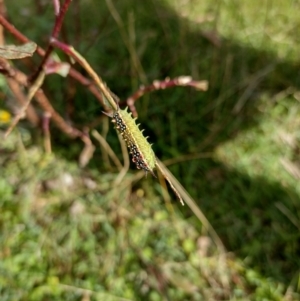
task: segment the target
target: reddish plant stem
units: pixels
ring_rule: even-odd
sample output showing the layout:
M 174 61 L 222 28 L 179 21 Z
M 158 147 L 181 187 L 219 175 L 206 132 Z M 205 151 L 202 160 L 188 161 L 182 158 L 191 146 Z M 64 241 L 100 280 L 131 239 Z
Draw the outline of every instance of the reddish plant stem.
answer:
M 42 89 L 39 89 L 34 96 L 37 102 L 44 111 L 50 113 L 54 122 L 60 130 L 72 138 L 80 137 L 85 143 L 89 143 L 89 139 L 87 135 L 75 128 L 74 128 L 67 123 L 55 110 L 44 93 Z M 26 87 L 28 86 L 27 82 L 26 75 L 20 71 L 14 68 L 4 59 L 0 59 L 0 65 L 5 72 L 5 74 L 16 82 L 20 83 Z
M 51 44 L 60 49 L 65 53 L 71 57 L 75 60 L 77 59 L 72 50 L 72 46 L 71 46 L 59 41 L 60 40 L 54 39 L 52 38 L 50 42 Z
M 9 32 L 21 42 L 24 43 L 26 43 L 30 41 L 28 38 L 19 31 L 9 22 L 7 20 L 3 15 L 0 15 L 0 24 Z M 40 47 L 38 46 L 36 51 L 40 56 L 44 56 L 45 55 L 45 51 Z
M 43 110 L 49 113 L 50 114 L 53 121 L 60 130 L 72 138 L 74 138 L 78 137 L 82 138 L 84 135 L 82 132 L 68 124 L 55 110 L 52 106 L 51 104 L 42 90 L 41 89 L 36 93 L 35 98 L 36 100 Z
M 0 0 L 0 16 L 6 16 L 6 7 L 4 1 L 5 0 Z M 1 43 L 0 45 L 4 45 L 4 35 L 3 33 L 4 27 L 1 27 L 0 25 L 0 43 Z
M 11 66 L 11 65 L 6 59 L 0 58 L 0 73 L 4 74 L 6 77 L 11 78 L 12 78 L 20 84 L 24 86 L 27 86 L 27 77 L 24 73 L 20 72 L 16 69 Z
M 55 13 L 55 16 L 58 16 L 60 11 L 60 1 L 58 0 L 53 0 L 53 4 Z
M 57 38 L 60 32 L 63 21 L 66 13 L 72 0 L 65 0 L 65 1 L 62 7 L 61 7 L 58 15 L 56 15 L 56 19 L 54 27 L 52 33 L 51 38 Z M 53 50 L 54 49 L 51 43 L 49 42 L 46 52 L 38 68 L 37 69 L 30 78 L 31 83 L 32 81 L 33 83 L 43 69 Z
M 92 81 L 89 80 L 73 68 L 70 68 L 69 75 L 80 83 L 84 86 L 88 88 L 93 95 L 97 98 L 99 102 L 103 105 L 103 102 L 102 97 L 98 90 Z M 0 15 L 0 24 L 21 42 L 24 43 L 29 42 L 30 40 L 5 19 L 3 15 Z M 45 52 L 42 48 L 38 46 L 37 48 L 37 52 L 40 56 L 44 56 Z
M 179 77 L 172 79 L 167 78 L 163 81 L 155 80 L 151 85 L 147 86 L 142 86 L 132 95 L 128 98 L 127 98 L 126 102 L 133 115 L 133 116 L 137 117 L 137 112 L 135 106 L 135 101 L 145 94 L 153 91 L 158 90 L 175 87 L 176 86 L 189 86 L 194 88 L 198 90 L 205 91 L 208 89 L 208 82 L 204 80 L 202 81 L 197 81 L 193 80 L 190 76 L 179 76 Z

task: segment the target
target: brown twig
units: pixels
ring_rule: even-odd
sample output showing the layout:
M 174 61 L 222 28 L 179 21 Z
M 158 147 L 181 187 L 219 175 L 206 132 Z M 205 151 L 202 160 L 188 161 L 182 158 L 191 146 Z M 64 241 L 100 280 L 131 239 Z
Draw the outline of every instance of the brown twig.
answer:
M 12 78 L 20 84 L 24 86 L 27 86 L 27 77 L 24 73 L 20 72 L 16 69 L 12 67 L 6 59 L 0 58 L 0 73 L 4 74 L 7 77 Z
M 179 77 L 172 79 L 167 78 L 163 81 L 155 80 L 151 85 L 147 86 L 141 86 L 138 91 L 137 91 L 126 100 L 127 104 L 133 115 L 133 116 L 137 117 L 137 112 L 135 106 L 135 101 L 146 93 L 152 92 L 153 91 L 158 90 L 175 87 L 176 86 L 189 86 L 201 91 L 207 91 L 208 87 L 208 83 L 206 80 L 198 81 L 193 80 L 190 76 L 179 76 Z
M 55 110 L 44 93 L 42 89 L 38 90 L 35 96 L 35 99 L 42 109 L 47 112 L 50 113 L 53 121 L 59 129 L 70 137 L 73 138 L 79 137 L 81 138 L 85 136 L 84 133 L 68 124 Z
M 38 77 L 30 88 L 26 99 L 26 103 L 15 117 L 9 128 L 7 130 L 4 136 L 6 138 L 17 124 L 22 117 L 25 116 L 25 113 L 32 99 L 38 90 L 39 90 L 43 83 L 45 77 L 45 73 L 43 72 L 41 72 Z
M 26 102 L 26 97 L 20 86 L 20 85 L 15 79 L 6 77 L 6 80 L 11 91 L 13 95 L 19 104 L 20 106 L 24 106 Z M 31 104 L 27 107 L 26 116 L 30 123 L 36 126 L 39 124 L 40 119 L 36 112 L 35 111 L 32 105 Z
M 86 132 L 86 135 L 81 137 L 81 138 L 85 144 L 84 148 L 83 149 L 80 154 L 79 159 L 79 165 L 80 167 L 84 167 L 88 164 L 90 160 L 93 156 L 95 149 L 96 149 L 91 140 L 89 136 L 88 137 L 88 132 Z

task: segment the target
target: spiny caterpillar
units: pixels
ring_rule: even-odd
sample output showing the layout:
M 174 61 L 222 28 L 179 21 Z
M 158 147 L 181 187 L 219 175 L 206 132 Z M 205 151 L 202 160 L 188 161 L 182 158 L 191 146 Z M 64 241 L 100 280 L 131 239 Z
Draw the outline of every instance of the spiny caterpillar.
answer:
M 113 115 L 105 114 L 112 118 L 112 122 L 115 123 L 115 127 L 119 132 L 122 136 L 127 145 L 132 156 L 132 161 L 136 164 L 136 168 L 145 170 L 146 174 L 149 172 L 155 177 L 154 170 L 156 162 L 156 158 L 151 146 L 147 140 L 148 137 L 145 137 L 139 127 L 135 122 L 136 118 L 132 118 L 132 114 L 127 112 L 128 108 L 127 106 L 124 110 L 119 109 L 112 114 Z

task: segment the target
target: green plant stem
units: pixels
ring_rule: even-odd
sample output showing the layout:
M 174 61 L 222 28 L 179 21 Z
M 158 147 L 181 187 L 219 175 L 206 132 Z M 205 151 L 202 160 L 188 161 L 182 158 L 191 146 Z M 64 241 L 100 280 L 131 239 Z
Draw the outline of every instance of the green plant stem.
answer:
M 81 55 L 71 46 L 63 43 L 54 38 L 51 38 L 51 44 L 56 47 L 60 49 L 75 60 L 77 62 L 87 71 L 90 76 L 94 81 L 106 99 L 109 103 L 113 110 L 117 110 L 118 106 L 112 95 L 112 93 L 106 85 L 102 80 L 92 68 L 83 56 Z

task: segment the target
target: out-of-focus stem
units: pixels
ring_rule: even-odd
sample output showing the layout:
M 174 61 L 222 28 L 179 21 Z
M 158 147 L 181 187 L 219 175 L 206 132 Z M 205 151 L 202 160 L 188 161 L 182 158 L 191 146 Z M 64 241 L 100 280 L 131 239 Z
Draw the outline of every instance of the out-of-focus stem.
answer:
M 51 40 L 51 38 L 57 38 L 60 32 L 63 21 L 66 13 L 72 0 L 66 0 L 60 9 L 58 16 L 57 14 L 56 17 L 55 24 L 54 26 L 50 40 Z M 35 73 L 31 76 L 30 81 L 35 81 L 35 80 L 43 70 L 45 65 L 53 50 L 53 47 L 51 43 L 49 43 L 45 54 L 40 64 Z
M 162 90 L 167 88 L 171 88 L 177 86 L 189 86 L 201 91 L 206 91 L 208 88 L 208 83 L 206 80 L 198 81 L 194 80 L 189 76 L 180 76 L 178 77 L 173 79 L 165 78 L 167 79 L 161 81 L 157 80 L 153 81 L 153 83 L 147 86 L 142 86 L 132 95 L 126 100 L 127 104 L 133 115 L 133 116 L 137 116 L 137 112 L 135 106 L 135 101 L 142 96 L 147 93 L 151 92 L 155 90 Z

